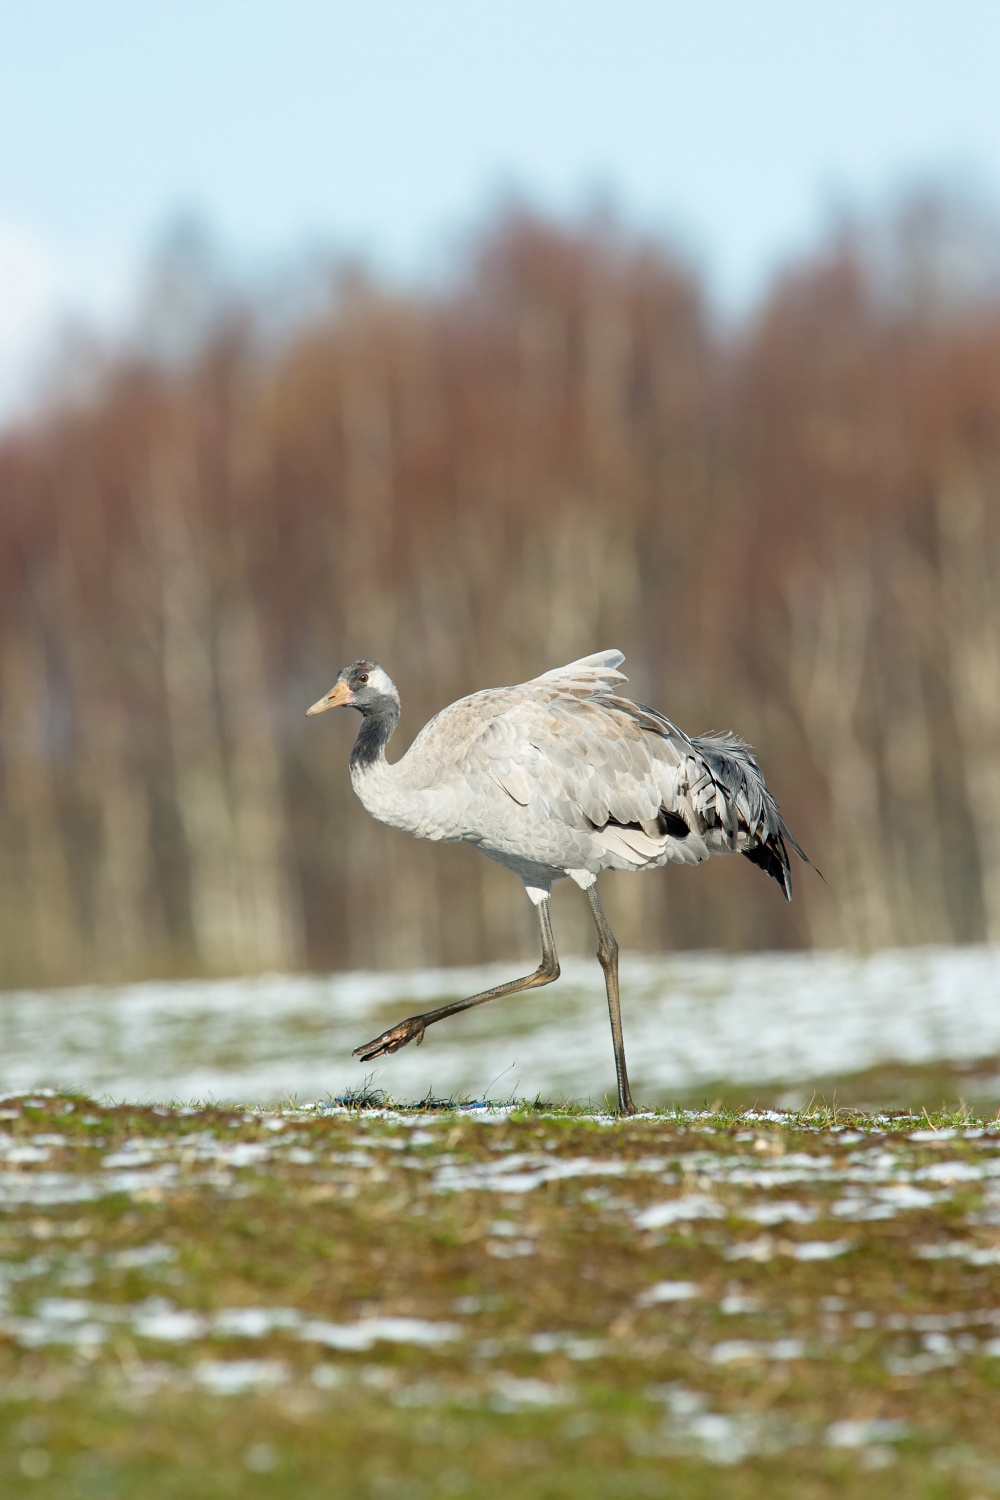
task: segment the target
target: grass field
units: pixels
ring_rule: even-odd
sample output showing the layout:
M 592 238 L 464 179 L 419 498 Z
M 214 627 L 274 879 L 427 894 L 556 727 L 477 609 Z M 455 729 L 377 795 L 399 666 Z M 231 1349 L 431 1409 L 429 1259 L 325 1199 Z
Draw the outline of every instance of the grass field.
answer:
M 547 1497 L 984 1496 L 1000 1490 L 1000 1125 L 961 1114 L 869 1116 L 843 1110 L 658 1113 L 631 1119 L 542 1106 L 389 1108 L 373 1102 L 277 1111 L 110 1106 L 53 1093 L 0 1102 L 0 1291 L 0 1494 L 50 1500 L 257 1497 Z

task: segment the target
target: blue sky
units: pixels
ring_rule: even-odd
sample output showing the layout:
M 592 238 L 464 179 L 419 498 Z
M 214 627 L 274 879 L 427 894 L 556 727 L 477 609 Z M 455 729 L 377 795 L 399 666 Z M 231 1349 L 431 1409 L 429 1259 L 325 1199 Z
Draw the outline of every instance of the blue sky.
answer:
M 54 320 L 73 310 L 110 325 L 130 305 L 143 257 L 173 215 L 201 215 L 238 260 L 261 266 L 321 245 L 357 249 L 398 274 L 421 274 L 503 193 L 519 188 L 542 205 L 569 212 L 596 194 L 609 193 L 634 220 L 671 234 L 706 266 L 721 299 L 737 307 L 752 299 L 776 264 L 813 238 L 839 203 L 866 203 L 917 179 L 964 180 L 992 193 L 1000 177 L 1000 7 L 995 0 L 835 0 L 725 0 L 699 5 L 662 0 L 508 0 L 490 5 L 469 0 L 196 0 L 35 0 L 4 6 L 0 60 L 0 412 L 16 404 Z

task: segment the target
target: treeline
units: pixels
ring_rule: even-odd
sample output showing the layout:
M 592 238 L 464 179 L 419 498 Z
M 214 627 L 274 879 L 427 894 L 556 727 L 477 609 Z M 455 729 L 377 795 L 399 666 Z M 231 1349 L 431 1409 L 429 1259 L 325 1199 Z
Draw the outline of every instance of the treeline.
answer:
M 987 289 L 952 297 L 945 256 L 931 276 L 908 231 L 881 261 L 847 235 L 783 274 L 750 323 L 732 335 L 717 331 L 696 276 L 659 245 L 604 226 L 574 230 L 516 214 L 489 230 L 447 292 L 400 295 L 355 275 L 338 279 L 324 308 L 278 339 L 250 309 L 230 310 L 179 360 L 124 348 L 84 397 L 62 400 L 0 444 L 0 985 L 136 976 L 463 962 L 533 951 L 533 924 L 518 881 L 465 847 L 427 846 L 375 826 L 352 797 L 346 769 L 353 715 L 306 722 L 302 713 L 355 655 L 379 658 L 404 696 L 398 752 L 437 707 L 477 687 L 514 682 L 607 644 L 625 649 L 632 690 L 691 730 L 736 727 L 754 742 L 788 820 L 828 881 L 800 868 L 792 908 L 743 860 L 606 880 L 622 945 L 758 947 L 1000 939 L 1000 306 Z M 586 940 L 585 905 L 568 899 L 558 919 L 571 947 Z

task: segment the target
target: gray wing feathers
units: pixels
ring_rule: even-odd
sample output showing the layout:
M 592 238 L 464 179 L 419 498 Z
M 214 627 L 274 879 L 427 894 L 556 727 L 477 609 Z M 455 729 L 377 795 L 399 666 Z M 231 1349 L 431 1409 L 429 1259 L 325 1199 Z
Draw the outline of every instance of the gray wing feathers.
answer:
M 398 767 L 415 789 L 421 786 L 427 799 L 426 837 L 469 838 L 563 868 L 643 868 L 671 861 L 695 865 L 713 853 L 742 852 L 790 891 L 786 838 L 799 855 L 748 746 L 731 733 L 690 737 L 655 710 L 616 695 L 622 652 L 608 649 L 547 672 L 520 686 L 482 691 L 451 705 L 426 726 Z
M 562 835 L 577 835 L 576 864 L 585 867 L 591 863 L 633 869 L 669 861 L 696 863 L 708 856 L 710 850 L 694 828 L 695 818 L 679 824 L 683 837 L 668 831 L 661 815 L 665 805 L 671 810 L 684 804 L 685 763 L 676 746 L 644 730 L 634 717 L 634 705 L 605 693 L 596 698 L 551 682 L 532 684 L 533 692 L 508 711 L 477 744 L 476 750 L 489 756 L 491 776 L 513 801 L 526 809 L 542 845 L 546 830 L 557 824 Z
M 626 681 L 625 675 L 615 670 L 624 660 L 624 653 L 611 648 L 548 671 L 533 679 L 531 685 L 538 683 L 554 684 L 569 689 L 581 689 L 596 695 L 606 695 L 612 692 L 615 684 Z
M 490 766 L 490 773 L 500 786 L 514 802 L 523 807 L 527 807 L 531 800 L 531 783 L 521 766 L 509 760 L 493 762 Z
M 575 682 L 569 689 L 560 682 L 520 704 L 511 717 L 516 720 L 515 742 L 494 773 L 507 792 L 533 815 L 539 825 L 553 819 L 581 834 L 589 833 L 593 847 L 619 867 L 635 869 L 670 862 L 697 864 L 714 852 L 741 852 L 777 880 L 790 900 L 791 882 L 785 839 L 798 852 L 748 745 L 732 733 L 689 737 L 658 712 L 605 692 L 600 697 Z

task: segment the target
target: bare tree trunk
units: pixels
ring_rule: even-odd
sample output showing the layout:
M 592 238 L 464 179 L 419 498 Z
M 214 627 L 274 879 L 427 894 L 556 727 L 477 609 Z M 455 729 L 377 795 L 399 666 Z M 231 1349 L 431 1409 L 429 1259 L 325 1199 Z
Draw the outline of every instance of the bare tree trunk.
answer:
M 863 681 L 871 611 L 872 578 L 855 567 L 826 578 L 807 599 L 804 592 L 792 600 L 790 686 L 815 762 L 827 781 L 830 800 L 830 842 L 835 862 L 829 874 L 835 895 L 817 914 L 808 902 L 810 919 L 819 940 L 870 949 L 892 943 L 895 934 L 889 897 L 890 874 L 887 863 L 878 781 L 874 765 L 855 728 Z
M 303 953 L 300 905 L 289 874 L 286 821 L 280 756 L 265 677 L 259 627 L 245 578 L 219 621 L 217 646 L 219 686 L 231 748 L 230 792 L 232 812 L 232 834 L 236 864 L 231 874 L 239 886 L 241 967 L 284 971 L 300 966 Z
M 94 941 L 103 977 L 134 977 L 165 951 L 166 944 L 151 862 L 149 803 L 145 788 L 132 763 L 130 726 L 119 704 L 109 698 L 95 700 L 81 717 L 81 778 L 90 799 L 98 805 L 100 821 L 100 847 L 94 883 L 93 909 Z
M 942 618 L 947 642 L 952 698 L 962 750 L 962 768 L 979 861 L 985 936 L 990 942 L 1000 942 L 1000 689 L 1000 557 L 988 529 L 983 485 L 974 476 L 966 476 L 942 491 L 937 508 L 941 565 Z
M 208 579 L 186 510 L 193 484 L 185 456 L 174 449 L 161 451 L 153 461 L 150 510 L 161 599 L 163 668 L 177 807 L 188 850 L 191 918 L 197 956 L 209 970 L 219 973 L 243 972 L 254 966 L 247 935 L 253 925 L 242 901 L 239 878 L 239 845 L 227 791 L 224 752 L 219 721 L 211 653 L 213 610 Z
M 78 781 L 84 802 L 96 812 L 99 836 L 90 894 L 94 952 L 102 978 L 117 978 L 140 974 L 145 966 L 165 955 L 166 940 L 153 863 L 148 790 L 136 765 L 135 729 L 124 706 L 128 696 L 127 684 L 113 679 L 120 649 L 89 614 L 79 588 L 73 540 L 63 532 L 57 562 L 57 595 L 52 612 L 58 617 L 62 648 L 71 679 L 78 736 Z M 119 579 L 115 575 L 107 583 L 113 594 Z M 116 573 L 129 564 L 121 558 Z
M 237 499 L 230 516 L 228 599 L 219 613 L 217 640 L 217 676 L 229 753 L 230 794 L 243 888 L 243 909 L 252 931 L 245 937 L 256 968 L 275 970 L 297 969 L 304 961 L 304 935 L 300 893 L 292 877 L 292 843 L 284 792 L 281 743 L 268 681 L 264 643 L 249 562 L 244 516 L 261 500 L 273 478 L 272 452 L 264 423 L 262 393 L 251 386 L 248 371 L 237 371 L 233 396 L 233 429 L 229 447 L 230 482 Z
M 7 804 L 20 840 L 23 858 L 22 885 L 17 897 L 31 936 L 26 946 L 44 983 L 66 983 L 87 973 L 89 958 L 75 901 L 52 771 L 51 750 L 46 741 L 46 718 L 49 695 L 48 672 L 43 645 L 37 632 L 27 625 L 11 626 L 4 632 L 0 654 L 2 669 L 2 739 Z
M 883 633 L 881 673 L 877 696 L 883 749 L 883 765 L 889 804 L 888 826 L 891 834 L 892 886 L 895 923 L 900 940 L 908 943 L 949 942 L 956 940 L 946 890 L 941 798 L 939 792 L 932 731 L 923 673 L 939 655 L 935 611 L 928 611 L 927 602 L 937 593 L 937 579 L 901 538 L 893 559 L 891 581 L 894 628 Z

